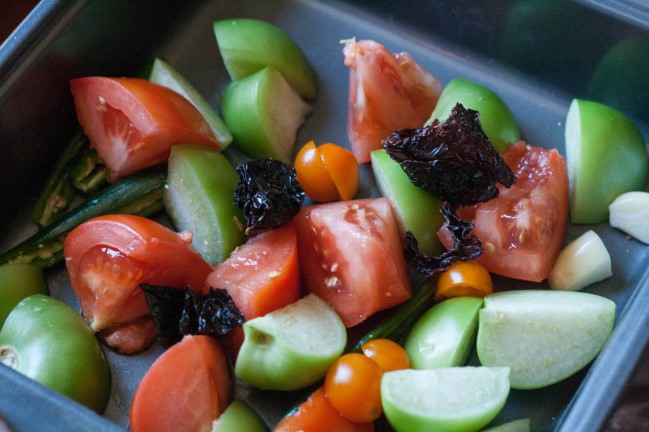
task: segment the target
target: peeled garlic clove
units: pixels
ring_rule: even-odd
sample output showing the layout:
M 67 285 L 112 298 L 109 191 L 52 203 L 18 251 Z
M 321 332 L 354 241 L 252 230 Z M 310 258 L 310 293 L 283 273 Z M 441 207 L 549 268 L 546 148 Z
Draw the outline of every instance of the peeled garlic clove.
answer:
M 560 253 L 548 279 L 550 287 L 557 290 L 579 290 L 591 284 L 612 276 L 611 260 L 610 255 L 600 237 L 594 231 L 589 230 L 566 246 Z
M 649 192 L 634 191 L 625 193 L 616 198 L 609 207 L 609 222 L 612 227 L 617 228 L 623 231 L 638 240 L 649 245 Z

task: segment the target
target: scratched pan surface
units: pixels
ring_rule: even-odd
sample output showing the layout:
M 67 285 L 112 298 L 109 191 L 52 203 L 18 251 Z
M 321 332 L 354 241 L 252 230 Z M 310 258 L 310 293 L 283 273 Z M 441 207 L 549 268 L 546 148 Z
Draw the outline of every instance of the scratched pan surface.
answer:
M 56 155 L 77 127 L 68 86 L 69 78 L 85 75 L 133 76 L 143 72 L 155 56 L 162 56 L 179 69 L 215 105 L 228 77 L 220 58 L 211 25 L 214 20 L 230 17 L 252 17 L 272 21 L 287 31 L 300 45 L 315 68 L 319 81 L 319 96 L 305 125 L 299 132 L 298 143 L 309 139 L 347 143 L 346 130 L 347 69 L 343 66 L 340 41 L 351 37 L 376 39 L 394 51 L 405 50 L 444 83 L 462 75 L 493 88 L 511 108 L 528 143 L 563 149 L 564 120 L 571 97 L 588 97 L 614 105 L 636 119 L 646 138 L 649 127 L 646 52 L 634 57 L 633 49 L 611 66 L 601 66 L 602 58 L 618 44 L 649 37 L 649 9 L 637 0 L 583 1 L 579 2 L 518 0 L 477 0 L 324 2 L 308 1 L 124 1 L 53 1 L 43 1 L 0 49 L 0 221 L 6 230 L 0 238 L 0 248 L 4 250 L 33 231 L 27 215 Z M 612 255 L 614 276 L 586 290 L 615 300 L 618 308 L 617 325 L 608 345 L 589 369 L 559 384 L 537 391 L 513 391 L 497 422 L 530 416 L 534 430 L 593 431 L 601 428 L 645 346 L 649 324 L 649 248 L 627 238 L 604 224 L 589 227 L 570 226 L 565 237 L 568 242 L 590 227 L 600 234 Z M 4 367 L 0 367 L 0 412 L 17 431 L 48 430 L 121 430 L 127 427 L 129 404 L 138 381 L 162 349 L 156 345 L 144 354 L 128 358 L 107 351 L 113 375 L 112 396 L 103 418 Z M 301 394 L 260 392 L 238 384 L 237 396 L 250 402 L 273 425 Z M 51 294 L 78 308 L 62 267 L 47 272 Z M 364 168 L 360 196 L 377 195 L 369 169 Z M 498 278 L 497 283 L 503 288 L 531 286 Z M 612 75 L 610 79 L 592 78 L 603 71 Z

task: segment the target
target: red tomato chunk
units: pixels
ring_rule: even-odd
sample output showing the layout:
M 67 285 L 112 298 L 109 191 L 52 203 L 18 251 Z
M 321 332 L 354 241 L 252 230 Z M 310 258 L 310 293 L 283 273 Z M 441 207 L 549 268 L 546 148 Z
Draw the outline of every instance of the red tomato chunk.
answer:
M 464 220 L 471 220 L 476 224 L 473 232 L 483 243 L 484 253 L 477 261 L 484 265 L 490 272 L 511 278 L 536 282 L 541 282 L 548 276 L 560 250 L 564 236 L 568 215 L 568 181 L 565 161 L 557 150 L 527 145 L 520 140 L 506 152 L 503 157 L 518 179 L 511 188 L 499 187 L 499 197 L 473 207 L 463 208 L 458 213 Z M 450 242 L 446 232 L 440 232 L 441 241 L 448 247 Z
M 303 208 L 295 220 L 298 233 L 299 253 L 302 272 L 307 290 L 316 294 L 327 301 L 339 314 L 348 328 L 360 323 L 376 312 L 392 307 L 408 299 L 411 295 L 407 269 L 403 254 L 402 240 L 389 202 L 385 197 L 325 204 Z

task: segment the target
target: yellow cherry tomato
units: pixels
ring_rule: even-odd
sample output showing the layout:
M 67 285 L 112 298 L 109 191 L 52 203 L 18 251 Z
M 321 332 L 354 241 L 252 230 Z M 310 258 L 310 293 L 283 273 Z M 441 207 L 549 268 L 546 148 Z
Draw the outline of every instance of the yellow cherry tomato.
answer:
M 317 147 L 312 139 L 301 148 L 296 157 L 295 166 L 298 181 L 308 196 L 319 202 L 326 202 L 340 200 L 350 200 L 355 195 L 359 185 L 360 177 L 358 165 L 351 151 L 332 143 L 326 143 Z
M 389 339 L 379 338 L 368 341 L 361 346 L 363 354 L 377 363 L 384 372 L 410 368 L 410 362 L 408 354 L 405 349 L 395 342 Z
M 480 263 L 473 261 L 462 261 L 454 263 L 445 271 L 439 275 L 435 297 L 438 300 L 452 297 L 465 296 L 484 297 L 493 292 L 493 287 L 491 278 L 489 272 Z

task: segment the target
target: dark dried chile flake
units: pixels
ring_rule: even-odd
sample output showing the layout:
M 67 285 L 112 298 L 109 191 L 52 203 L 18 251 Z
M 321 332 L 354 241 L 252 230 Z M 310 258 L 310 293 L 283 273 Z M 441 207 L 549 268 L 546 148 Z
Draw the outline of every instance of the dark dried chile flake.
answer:
M 268 159 L 250 161 L 236 166 L 240 179 L 235 195 L 235 204 L 243 210 L 246 227 L 246 235 L 253 235 L 265 230 L 281 226 L 291 221 L 301 208 L 305 195 L 297 180 L 296 173 L 293 167 L 276 160 L 268 158 Z
M 382 144 L 391 158 L 398 162 L 413 183 L 456 208 L 461 205 L 471 205 L 486 201 L 498 195 L 497 182 L 509 187 L 515 182 L 515 176 L 481 130 L 478 111 L 467 109 L 458 103 L 453 109 L 451 114 L 443 124 L 436 119 L 430 126 L 416 129 L 404 129 L 393 132 Z
M 244 321 L 243 315 L 236 307 L 225 289 L 211 289 L 208 294 L 197 293 L 188 288 L 184 289 L 172 288 L 147 285 L 142 285 L 148 305 L 158 332 L 158 339 L 163 347 L 168 347 L 181 340 L 183 336 L 188 334 L 199 335 L 208 335 L 214 337 L 219 337 L 224 335 L 234 328 L 242 325 Z
M 406 232 L 404 251 L 406 260 L 419 273 L 426 279 L 431 279 L 437 273 L 446 270 L 453 262 L 470 260 L 479 257 L 482 253 L 482 245 L 479 239 L 472 234 L 473 224 L 462 220 L 455 214 L 454 210 L 447 205 L 441 207 L 444 218 L 443 228 L 446 228 L 451 234 L 453 241 L 453 247 L 437 256 L 433 257 L 421 254 L 418 248 L 417 240 L 411 232 Z

